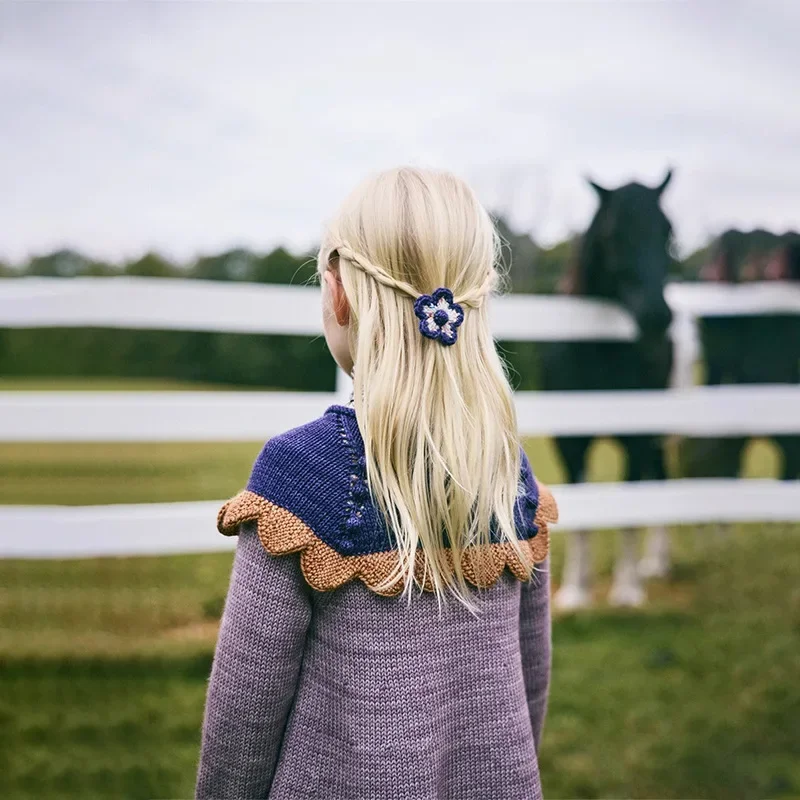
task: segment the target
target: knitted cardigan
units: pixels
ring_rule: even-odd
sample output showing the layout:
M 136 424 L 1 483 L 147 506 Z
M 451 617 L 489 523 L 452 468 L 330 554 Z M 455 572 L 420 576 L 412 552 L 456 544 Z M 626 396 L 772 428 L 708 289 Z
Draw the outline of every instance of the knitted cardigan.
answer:
M 439 603 L 425 577 L 423 550 L 417 556 L 417 576 L 424 590 L 408 603 L 398 596 L 402 583 L 386 584 L 398 557 L 393 537 L 369 497 L 362 440 L 352 407 L 332 406 L 320 419 L 270 440 L 257 459 L 246 489 L 221 507 L 217 527 L 226 535 L 240 534 L 208 690 L 196 791 L 196 798 L 326 798 L 437 800 L 541 798 L 537 749 L 544 718 L 550 671 L 549 573 L 538 567 L 530 580 L 514 548 L 492 536 L 490 566 L 479 570 L 469 549 L 462 560 L 465 576 L 475 587 L 476 615 L 454 601 Z M 536 482 L 524 453 L 515 515 L 518 535 L 536 563 L 547 562 L 548 528 L 558 515 L 550 493 Z

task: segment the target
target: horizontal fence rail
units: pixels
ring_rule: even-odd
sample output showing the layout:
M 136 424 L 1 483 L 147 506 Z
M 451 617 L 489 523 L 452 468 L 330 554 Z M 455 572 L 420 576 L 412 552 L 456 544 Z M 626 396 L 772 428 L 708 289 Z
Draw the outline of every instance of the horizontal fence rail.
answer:
M 130 277 L 86 278 L 21 278 L 0 280 L 0 327 L 107 327 L 315 335 L 321 333 L 320 291 L 316 287 Z M 633 339 L 637 328 L 629 315 L 613 304 L 576 297 L 524 295 L 506 295 L 495 299 L 492 305 L 492 329 L 497 339 L 549 341 L 596 339 Z M 670 284 L 666 290 L 666 298 L 676 315 L 692 317 L 800 313 L 800 287 L 789 283 L 766 282 L 732 286 L 713 284 Z
M 0 393 L 0 441 L 62 442 L 173 441 L 258 441 L 305 423 L 320 415 L 328 406 L 342 399 L 334 394 L 267 392 L 12 392 Z M 571 435 L 675 434 L 700 436 L 800 434 L 800 386 L 780 385 L 701 387 L 660 391 L 611 392 L 520 392 L 515 395 L 520 432 L 532 436 Z
M 774 282 L 768 281 L 732 285 L 708 282 L 692 283 L 673 283 L 666 286 L 665 295 L 667 302 L 676 313 L 697 317 L 719 317 L 785 314 L 800 314 L 800 284 L 789 282 Z
M 322 334 L 320 290 L 311 286 L 285 286 L 175 279 L 120 278 L 28 278 L 0 281 L 0 327 L 101 327 L 217 331 L 247 333 L 310 335 Z M 497 337 L 509 340 L 553 340 L 594 338 L 631 339 L 636 335 L 636 326 L 628 315 L 612 304 L 562 297 L 510 296 L 496 298 L 492 311 L 493 331 Z
M 118 556 L 153 555 L 230 550 L 236 540 L 217 534 L 214 523 L 221 501 L 205 502 L 79 507 L 0 507 L 0 558 L 76 558 Z M 713 522 L 780 522 L 800 519 L 800 482 L 713 480 L 565 485 L 552 487 L 560 512 L 559 529 L 603 529 L 658 524 L 689 524 Z

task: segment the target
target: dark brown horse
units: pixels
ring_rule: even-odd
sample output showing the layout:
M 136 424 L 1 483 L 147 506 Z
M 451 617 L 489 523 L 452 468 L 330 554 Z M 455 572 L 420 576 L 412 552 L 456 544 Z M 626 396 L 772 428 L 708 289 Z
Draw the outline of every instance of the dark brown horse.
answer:
M 563 287 L 573 295 L 611 301 L 628 311 L 636 322 L 640 333 L 635 341 L 596 341 L 555 343 L 543 347 L 541 384 L 544 390 L 578 391 L 663 389 L 668 386 L 672 367 L 672 343 L 667 332 L 673 317 L 663 295 L 671 260 L 671 224 L 661 208 L 660 199 L 672 176 L 670 171 L 654 189 L 634 182 L 610 191 L 590 181 L 600 201 L 593 220 L 581 240 L 576 262 Z M 562 607 L 575 608 L 590 604 L 588 536 L 584 531 L 570 535 L 564 579 L 555 601 Z M 662 436 L 616 436 L 626 454 L 626 481 L 666 478 Z M 623 551 L 617 563 L 611 601 L 623 605 L 639 605 L 645 598 L 636 569 L 634 533 L 623 532 Z M 585 480 L 586 456 L 594 436 L 561 436 L 555 440 L 571 484 Z

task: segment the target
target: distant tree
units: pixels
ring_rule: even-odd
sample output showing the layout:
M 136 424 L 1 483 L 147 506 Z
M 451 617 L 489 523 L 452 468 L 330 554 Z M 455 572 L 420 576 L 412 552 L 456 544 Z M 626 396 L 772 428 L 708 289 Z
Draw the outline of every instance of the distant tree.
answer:
M 123 268 L 116 264 L 101 260 L 93 260 L 88 262 L 85 273 L 84 274 L 88 276 L 103 277 L 110 277 L 122 274 Z
M 713 247 L 713 243 L 708 243 L 695 250 L 683 259 L 678 261 L 673 273 L 673 277 L 688 281 L 699 281 L 701 268 L 709 261 L 712 255 Z
M 0 261 L 0 278 L 14 277 L 20 274 L 4 261 Z
M 33 257 L 28 263 L 25 273 L 32 276 L 53 277 L 74 277 L 88 274 L 91 262 L 84 256 L 70 249 L 62 249 L 47 255 Z
M 175 265 L 169 262 L 159 255 L 153 252 L 149 252 L 138 260 L 125 264 L 124 271 L 125 275 L 148 277 L 179 277 L 179 272 Z
M 539 250 L 535 264 L 534 275 L 534 292 L 541 294 L 553 294 L 559 292 L 559 282 L 567 271 L 577 245 L 577 237 L 572 237 L 556 244 L 551 248 Z
M 502 260 L 505 268 L 512 292 L 529 293 L 535 291 L 535 284 L 534 269 L 539 249 L 537 245 L 529 235 L 513 230 L 507 220 L 502 215 L 498 214 L 494 216 L 495 226 L 502 240 Z
M 257 258 L 253 253 L 242 248 L 238 248 L 217 255 L 200 257 L 191 268 L 190 277 L 206 280 L 229 281 L 247 281 L 252 279 L 253 266 Z
M 257 259 L 254 263 L 251 280 L 261 283 L 274 284 L 289 284 L 300 285 L 308 283 L 316 276 L 316 263 L 313 256 L 295 256 L 282 247 L 278 247 L 270 253 Z
M 541 248 L 530 235 L 514 231 L 503 216 L 497 214 L 494 218 L 495 225 L 503 241 L 503 260 L 507 268 L 511 292 L 549 294 L 557 292 L 559 280 L 567 269 L 575 247 L 576 237 L 571 237 L 549 248 Z

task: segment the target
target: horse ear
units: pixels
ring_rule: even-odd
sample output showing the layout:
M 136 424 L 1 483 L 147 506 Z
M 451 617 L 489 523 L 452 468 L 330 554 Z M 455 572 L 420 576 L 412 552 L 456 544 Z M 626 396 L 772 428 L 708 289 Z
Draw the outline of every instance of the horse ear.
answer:
M 670 167 L 667 172 L 665 176 L 660 185 L 656 187 L 656 191 L 659 196 L 662 194 L 669 184 L 673 175 L 673 171 Z
M 601 203 L 608 198 L 612 191 L 598 184 L 590 178 L 586 177 L 587 182 L 590 184 L 597 194 L 601 202 Z

